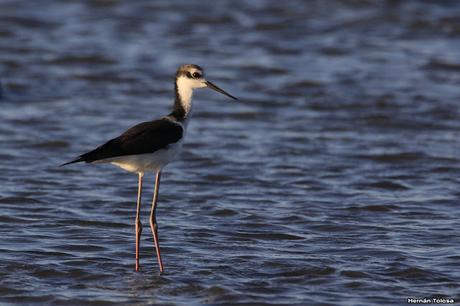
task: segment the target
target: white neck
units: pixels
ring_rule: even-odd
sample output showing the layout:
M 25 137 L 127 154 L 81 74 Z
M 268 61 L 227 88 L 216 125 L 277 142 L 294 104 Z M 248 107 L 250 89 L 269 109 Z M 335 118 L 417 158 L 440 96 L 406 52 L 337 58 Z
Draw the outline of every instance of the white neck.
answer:
M 190 83 L 188 79 L 184 77 L 179 77 L 177 80 L 177 89 L 180 101 L 181 104 L 187 114 L 191 113 L 192 107 L 192 100 L 193 90 Z

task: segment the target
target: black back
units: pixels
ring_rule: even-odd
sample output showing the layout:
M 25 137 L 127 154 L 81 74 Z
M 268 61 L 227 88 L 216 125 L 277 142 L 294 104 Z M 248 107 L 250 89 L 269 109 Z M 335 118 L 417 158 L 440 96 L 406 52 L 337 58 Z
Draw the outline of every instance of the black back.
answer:
M 109 141 L 95 149 L 79 156 L 79 158 L 63 165 L 78 162 L 93 162 L 99 160 L 117 157 L 121 156 L 153 153 L 158 150 L 167 148 L 171 144 L 175 143 L 181 139 L 183 134 L 183 130 L 182 126 L 166 118 L 163 118 L 158 120 L 145 122 L 136 125 L 129 129 L 121 135 Z

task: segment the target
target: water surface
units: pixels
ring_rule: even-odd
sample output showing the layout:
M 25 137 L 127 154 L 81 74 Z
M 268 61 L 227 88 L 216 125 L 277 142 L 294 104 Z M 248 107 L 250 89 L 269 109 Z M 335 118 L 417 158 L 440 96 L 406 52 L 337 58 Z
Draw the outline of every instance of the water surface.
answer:
M 191 305 L 215 304 L 358 305 L 405 305 L 407 297 L 451 297 L 459 301 L 460 265 L 459 211 L 460 95 L 460 4 L 456 1 L 220 1 L 216 5 L 197 1 L 0 1 L 0 65 L 2 92 L 0 103 L 0 182 L 0 303 L 28 305 L 143 305 L 150 304 Z M 214 92 L 203 90 L 194 95 L 194 113 L 181 159 L 165 168 L 160 193 L 158 217 L 166 274 L 159 276 L 151 237 L 145 225 L 141 251 L 141 273 L 134 272 L 134 225 L 137 177 L 107 165 L 57 166 L 115 136 L 134 124 L 166 114 L 172 105 L 174 71 L 182 63 L 197 63 L 207 69 L 207 78 L 241 99 L 237 104 Z M 146 226 L 153 186 L 153 176 L 146 179 L 142 216 Z

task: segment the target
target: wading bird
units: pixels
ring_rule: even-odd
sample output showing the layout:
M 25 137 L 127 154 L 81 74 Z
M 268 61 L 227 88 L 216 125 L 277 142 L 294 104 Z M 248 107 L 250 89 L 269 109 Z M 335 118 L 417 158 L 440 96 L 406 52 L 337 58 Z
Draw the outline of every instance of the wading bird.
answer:
M 161 256 L 156 218 L 156 212 L 161 173 L 162 169 L 174 158 L 181 149 L 191 115 L 192 105 L 192 94 L 194 89 L 203 88 L 209 88 L 221 93 L 233 99 L 237 99 L 212 83 L 204 78 L 203 69 L 197 65 L 187 64 L 179 67 L 176 73 L 175 82 L 175 99 L 172 113 L 157 120 L 144 122 L 136 125 L 129 129 L 119 136 L 109 141 L 93 150 L 81 155 L 76 159 L 62 165 L 66 165 L 79 162 L 94 163 L 112 163 L 128 171 L 138 173 L 138 192 L 135 224 L 136 238 L 136 261 L 135 270 L 139 271 L 139 254 L 140 238 L 142 231 L 142 225 L 140 219 L 140 213 L 143 175 L 147 172 L 156 172 L 154 193 L 150 215 L 150 225 L 156 250 L 160 273 L 164 271 Z

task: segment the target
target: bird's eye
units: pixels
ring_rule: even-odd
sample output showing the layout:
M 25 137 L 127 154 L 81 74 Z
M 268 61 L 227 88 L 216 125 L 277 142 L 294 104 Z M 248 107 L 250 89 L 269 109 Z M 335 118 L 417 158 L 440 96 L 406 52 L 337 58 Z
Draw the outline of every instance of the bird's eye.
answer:
M 196 79 L 201 77 L 201 74 L 198 72 L 194 72 L 192 76 L 194 77 L 192 78 L 196 78 Z

